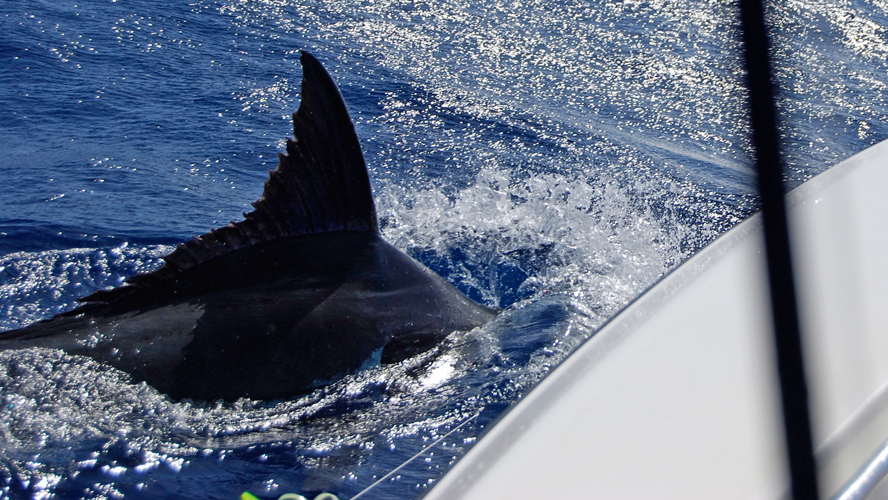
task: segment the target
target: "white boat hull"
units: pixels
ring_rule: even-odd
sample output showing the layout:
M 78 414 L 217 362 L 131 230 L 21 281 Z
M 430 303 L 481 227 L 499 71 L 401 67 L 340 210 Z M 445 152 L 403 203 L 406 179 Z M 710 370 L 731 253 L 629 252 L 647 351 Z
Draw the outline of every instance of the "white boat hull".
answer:
M 760 216 L 756 215 L 734 228 L 675 270 L 612 320 L 505 415 L 429 493 L 426 499 L 563 498 L 779 498 L 789 491 L 774 355 Z M 823 493 L 833 494 L 854 475 L 888 437 L 888 188 L 888 140 L 849 159 L 799 187 L 788 196 L 813 423 Z

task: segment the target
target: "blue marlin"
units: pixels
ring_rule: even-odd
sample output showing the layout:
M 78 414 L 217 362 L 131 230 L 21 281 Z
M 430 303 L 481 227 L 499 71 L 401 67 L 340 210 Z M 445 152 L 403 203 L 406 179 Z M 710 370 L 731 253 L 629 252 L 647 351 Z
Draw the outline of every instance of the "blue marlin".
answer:
M 301 52 L 303 75 L 300 106 L 293 116 L 294 135 L 265 184 L 263 193 L 243 219 L 179 244 L 156 270 L 128 278 L 120 287 L 95 292 L 81 300 L 82 306 L 18 330 L 0 334 L 0 350 L 40 347 L 61 349 L 70 354 L 87 356 L 117 368 L 175 399 L 217 400 L 286 398 L 312 389 L 376 363 L 395 363 L 427 350 L 454 331 L 466 331 L 487 323 L 496 312 L 467 298 L 447 281 L 384 240 L 380 235 L 367 168 L 345 102 L 331 77 L 312 54 Z

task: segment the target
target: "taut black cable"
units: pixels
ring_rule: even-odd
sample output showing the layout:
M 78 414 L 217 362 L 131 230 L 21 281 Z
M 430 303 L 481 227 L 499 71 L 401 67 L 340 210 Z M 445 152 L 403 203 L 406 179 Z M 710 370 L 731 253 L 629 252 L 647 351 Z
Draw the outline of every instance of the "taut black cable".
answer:
M 795 289 L 782 176 L 783 172 L 777 127 L 775 97 L 771 74 L 768 33 L 765 26 L 763 0 L 740 0 L 741 29 L 745 55 L 753 145 L 758 173 L 758 182 L 761 200 L 775 339 L 792 494 L 795 500 L 818 499 L 816 467 L 813 452 L 810 420 Z

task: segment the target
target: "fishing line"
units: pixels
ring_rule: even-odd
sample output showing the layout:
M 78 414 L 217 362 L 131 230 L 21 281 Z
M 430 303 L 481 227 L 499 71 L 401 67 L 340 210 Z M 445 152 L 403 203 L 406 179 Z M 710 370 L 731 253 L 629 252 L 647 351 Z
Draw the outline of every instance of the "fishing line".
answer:
M 478 412 L 461 423 L 441 437 L 427 446 L 400 465 L 352 497 L 351 500 L 355 500 L 363 495 L 391 476 L 411 462 L 428 451 L 430 449 L 464 426 L 471 421 L 477 418 L 481 414 Z

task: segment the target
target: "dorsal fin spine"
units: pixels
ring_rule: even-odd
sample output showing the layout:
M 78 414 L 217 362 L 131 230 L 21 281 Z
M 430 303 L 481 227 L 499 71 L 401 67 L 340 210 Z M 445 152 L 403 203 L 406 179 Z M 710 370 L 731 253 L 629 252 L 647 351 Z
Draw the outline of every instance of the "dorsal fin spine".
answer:
M 310 226 L 314 232 L 320 227 L 325 227 L 328 225 L 323 213 L 317 209 L 322 203 L 325 193 L 321 192 L 316 183 L 319 177 L 324 177 L 325 172 L 320 172 L 313 176 L 307 176 L 303 178 L 294 179 L 294 183 L 300 187 L 299 191 L 304 195 L 303 200 L 304 202 L 306 219 L 310 222 Z M 299 135 L 295 135 L 297 140 L 294 141 L 288 140 L 288 163 L 294 165 L 290 168 L 297 168 L 295 164 L 311 164 L 320 161 L 312 155 L 313 151 L 306 151 L 298 146 Z M 296 114 L 294 114 L 294 124 L 296 119 Z
M 320 232 L 319 228 L 326 227 L 326 222 L 323 218 L 323 214 L 318 212 L 314 207 L 320 206 L 323 195 L 315 184 L 315 176 L 295 177 L 290 178 L 290 184 L 298 194 L 297 198 L 302 212 L 303 226 L 307 232 L 312 233 Z M 281 160 L 282 166 L 285 161 L 293 166 L 289 168 L 297 168 L 297 164 L 308 164 L 311 160 L 305 156 L 304 152 L 296 146 L 296 141 L 288 140 L 287 145 L 288 155 Z
M 298 233 L 308 234 L 316 232 L 310 213 L 310 207 L 304 202 L 308 194 L 302 183 L 296 178 L 290 178 L 284 179 L 280 182 L 286 183 L 282 190 L 291 190 L 297 194 L 296 199 L 292 202 L 298 204 L 298 210 L 288 210 L 289 214 L 288 218 L 291 222 L 291 233 Z M 290 157 L 284 153 L 279 153 L 279 163 L 290 162 Z
M 298 215 L 291 202 L 284 200 L 286 188 L 283 184 L 287 181 L 281 176 L 275 176 L 271 175 L 266 183 L 264 196 L 266 201 L 270 203 L 274 212 L 284 215 L 284 217 L 272 218 L 283 234 L 298 234 L 304 232 L 297 226 L 301 226 Z
M 204 261 L 215 255 L 209 249 L 213 246 L 211 241 L 208 239 L 203 241 L 198 239 L 197 237 L 193 237 L 184 243 L 184 247 L 194 258 L 197 263 Z
M 240 230 L 233 224 L 229 224 L 215 231 L 216 233 L 223 242 L 233 249 L 238 249 L 247 245 L 243 238 Z
M 314 185 L 312 178 L 298 178 L 294 177 L 291 181 L 295 191 L 299 194 L 298 201 L 302 210 L 302 216 L 304 231 L 313 233 L 317 231 L 318 223 L 317 216 L 311 207 L 317 203 L 311 203 L 318 198 L 318 192 Z M 287 139 L 287 156 L 281 160 L 294 164 L 299 163 L 307 165 L 308 161 L 302 151 L 296 145 L 296 140 Z M 295 122 L 296 116 L 294 113 L 293 118 Z

